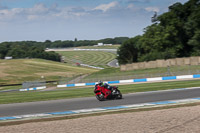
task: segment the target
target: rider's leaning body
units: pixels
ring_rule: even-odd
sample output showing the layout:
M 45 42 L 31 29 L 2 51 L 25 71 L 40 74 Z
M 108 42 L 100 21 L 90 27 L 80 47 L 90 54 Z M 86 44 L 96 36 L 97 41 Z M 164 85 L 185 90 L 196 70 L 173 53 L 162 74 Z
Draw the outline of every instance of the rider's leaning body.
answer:
M 103 83 L 101 80 L 97 82 L 99 83 L 95 85 L 95 91 L 97 88 L 97 86 L 104 87 L 112 91 L 111 87 L 106 83 Z

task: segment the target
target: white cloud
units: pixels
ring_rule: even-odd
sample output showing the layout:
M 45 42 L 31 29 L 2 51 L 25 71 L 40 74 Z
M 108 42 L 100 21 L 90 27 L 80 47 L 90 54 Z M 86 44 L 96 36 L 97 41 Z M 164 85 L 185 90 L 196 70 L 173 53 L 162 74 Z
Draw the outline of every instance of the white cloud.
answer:
M 36 15 L 28 15 L 27 18 L 29 20 L 34 20 L 38 19 L 38 16 Z
M 152 1 L 150 0 L 128 0 L 129 3 L 146 3 Z
M 0 10 L 0 21 L 4 21 L 19 20 L 21 21 L 23 17 L 23 20 L 33 20 L 40 17 L 40 16 L 48 14 L 50 10 L 47 8 L 42 4 L 36 4 L 34 7 L 30 8 L 18 8 L 6 9 Z
M 55 20 L 59 18 L 61 19 L 65 19 L 79 17 L 86 15 L 87 15 L 87 13 L 83 8 L 82 10 L 70 7 L 65 7 L 59 8 L 55 5 L 51 6 L 52 7 L 47 7 L 43 4 L 37 4 L 30 8 L 20 8 L 4 9 L 0 9 L 0 22 L 11 22 L 18 21 L 20 22 L 25 21 L 29 21 L 40 20 L 38 21 L 54 19 Z
M 119 3 L 117 1 L 113 1 L 115 2 L 112 2 L 108 4 L 102 4 L 94 8 L 94 10 L 103 10 L 101 11 L 105 12 L 112 8 L 116 7 Z
M 39 4 L 34 5 L 34 7 L 32 8 L 27 9 L 28 13 L 31 14 L 42 14 L 40 13 L 44 14 L 42 13 L 48 13 L 49 9 L 45 7 L 45 5 L 41 3 Z
M 143 8 L 138 7 L 131 3 L 131 4 L 128 5 L 127 8 L 128 9 L 132 11 L 138 11 L 142 9 Z
M 18 23 L 29 22 L 37 22 L 42 23 L 45 21 L 49 23 L 54 22 L 59 22 L 61 21 L 66 22 L 69 20 L 71 22 L 75 20 L 87 21 L 90 20 L 99 20 L 103 19 L 109 21 L 115 19 L 115 20 L 126 19 L 131 20 L 131 19 L 136 17 L 137 16 L 145 16 L 147 12 L 146 11 L 150 12 L 155 11 L 159 12 L 159 8 L 155 7 L 149 7 L 145 8 L 137 7 L 135 4 L 131 3 L 128 5 L 120 5 L 120 3 L 116 1 L 114 1 L 107 4 L 102 4 L 98 6 L 92 8 L 86 7 L 67 7 L 69 6 L 63 7 L 59 7 L 55 4 L 49 7 L 41 3 L 29 8 L 22 8 L 4 9 L 0 9 L 0 22 L 4 22 L 15 23 L 20 22 Z
M 146 7 L 145 10 L 149 12 L 160 12 L 160 9 L 157 7 Z
M 117 19 L 126 18 L 131 19 L 132 16 L 137 14 L 141 14 L 140 12 L 145 10 L 149 12 L 154 11 L 159 11 L 159 9 L 155 7 L 147 7 L 146 9 L 135 6 L 135 4 L 130 4 L 125 6 L 116 1 L 114 1 L 107 4 L 102 4 L 93 8 L 83 7 L 69 7 L 67 6 L 63 7 L 59 7 L 55 4 L 49 7 L 48 7 L 41 3 L 29 8 L 22 8 L 4 9 L 0 9 L 0 22 L 8 22 L 12 23 L 17 22 L 33 22 L 35 21 L 40 22 L 52 20 L 56 20 L 54 21 L 61 20 L 65 21 L 68 20 L 75 20 L 80 19 L 84 21 L 90 19 L 94 19 L 94 18 L 98 20 L 107 18 L 110 19 L 114 18 Z
M 16 17 L 19 13 L 20 15 L 21 9 L 17 8 L 14 8 L 10 10 L 6 9 L 0 10 L 0 20 L 11 20 L 15 18 L 16 18 Z
M 129 4 L 128 7 L 130 9 L 134 8 L 135 7 L 134 4 Z

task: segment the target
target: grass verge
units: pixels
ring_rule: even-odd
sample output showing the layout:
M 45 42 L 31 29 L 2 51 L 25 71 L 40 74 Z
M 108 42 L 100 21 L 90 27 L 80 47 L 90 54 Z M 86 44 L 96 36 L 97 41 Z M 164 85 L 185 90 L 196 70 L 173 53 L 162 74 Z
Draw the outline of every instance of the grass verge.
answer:
M 53 91 L 39 91 L 19 92 L 10 92 L 0 93 L 0 104 L 15 103 L 27 102 L 38 101 L 52 100 L 59 99 L 66 99 L 82 97 L 89 97 L 94 96 L 93 89 L 93 87 L 87 87 L 85 88 L 80 88 L 76 89 L 70 88 L 66 88 L 65 90 L 61 89 L 57 89 Z M 180 88 L 192 87 L 196 87 L 200 86 L 200 80 L 193 80 L 189 81 L 174 81 L 168 82 L 152 83 L 138 84 L 124 85 L 120 85 L 118 86 L 122 93 L 124 94 L 138 92 L 154 91 L 171 89 Z
M 199 74 L 200 72 L 200 66 L 172 66 L 174 67 L 164 68 L 155 68 L 143 69 L 127 71 L 120 71 L 120 68 L 107 68 L 100 71 L 95 72 L 91 74 L 87 77 L 86 76 L 85 80 L 88 79 L 90 80 L 98 78 L 98 79 L 111 81 L 112 80 L 128 79 L 141 78 L 161 77 L 166 76 L 173 76 L 184 75 Z
M 22 86 L 20 85 L 16 86 L 10 86 L 0 87 L 0 91 L 9 90 L 22 89 Z

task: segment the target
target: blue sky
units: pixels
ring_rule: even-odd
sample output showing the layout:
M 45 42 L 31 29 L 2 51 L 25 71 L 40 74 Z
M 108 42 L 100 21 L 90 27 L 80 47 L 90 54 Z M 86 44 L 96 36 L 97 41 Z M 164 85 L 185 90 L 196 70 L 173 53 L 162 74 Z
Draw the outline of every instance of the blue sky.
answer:
M 123 36 L 132 37 L 143 34 L 143 29 L 149 25 L 151 25 L 151 18 L 156 10 L 157 13 L 158 11 L 158 15 L 164 12 L 168 11 L 168 6 L 172 5 L 173 3 L 178 2 L 184 3 L 189 0 L 0 0 L 0 42 L 9 41 L 27 41 L 25 40 L 39 41 L 52 40 L 50 41 L 61 40 L 74 40 L 75 37 L 79 40 L 94 40 L 106 38 L 111 38 Z

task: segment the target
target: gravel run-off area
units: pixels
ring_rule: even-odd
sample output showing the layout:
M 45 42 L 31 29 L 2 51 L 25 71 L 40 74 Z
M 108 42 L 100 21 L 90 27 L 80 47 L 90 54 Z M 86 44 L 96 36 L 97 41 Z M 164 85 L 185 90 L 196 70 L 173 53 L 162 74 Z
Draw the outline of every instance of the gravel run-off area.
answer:
M 185 107 L 157 110 L 126 113 L 122 113 L 109 115 L 94 116 L 71 119 L 53 121 L 43 122 L 38 122 L 26 123 L 18 125 L 0 126 L 0 132 L 3 133 L 95 133 L 136 133 L 200 133 L 200 105 L 195 106 Z

